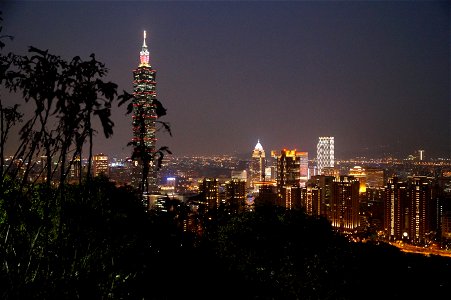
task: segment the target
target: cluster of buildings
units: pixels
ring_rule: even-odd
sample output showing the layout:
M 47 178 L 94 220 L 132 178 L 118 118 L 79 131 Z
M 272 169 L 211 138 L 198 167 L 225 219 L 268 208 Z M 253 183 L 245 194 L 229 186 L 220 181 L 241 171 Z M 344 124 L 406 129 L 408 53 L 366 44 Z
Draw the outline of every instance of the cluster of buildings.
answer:
M 451 164 L 429 164 L 424 159 L 424 150 L 412 160 L 410 158 L 401 163 L 391 161 L 384 164 L 380 162 L 355 165 L 355 161 L 336 161 L 334 155 L 334 137 L 319 137 L 316 156 L 310 160 L 307 152 L 294 149 L 273 150 L 268 157 L 259 140 L 248 159 L 239 159 L 228 156 L 188 158 L 167 157 L 155 180 L 157 189 L 152 193 L 146 194 L 145 205 L 150 210 L 165 210 L 164 199 L 175 199 L 187 206 L 198 220 L 203 216 L 213 217 L 219 210 L 231 214 L 254 210 L 259 206 L 276 206 L 291 210 L 301 210 L 310 215 L 326 218 L 337 231 L 352 236 L 362 236 L 375 235 L 379 238 L 394 241 L 401 241 L 416 245 L 427 245 L 441 241 L 445 243 L 451 240 Z M 131 177 L 135 163 L 132 159 L 111 163 L 108 169 L 107 157 L 102 154 L 94 156 L 93 172 L 101 172 L 120 185 L 132 184 Z
M 148 209 L 168 209 L 163 204 L 168 197 L 175 198 L 186 204 L 197 219 L 202 216 L 212 217 L 219 209 L 231 214 L 253 209 L 260 205 L 272 205 L 290 209 L 300 209 L 310 215 L 326 218 L 336 230 L 344 234 L 355 235 L 370 232 L 388 240 L 400 240 L 417 245 L 426 245 L 439 240 L 451 240 L 451 172 L 446 169 L 438 175 L 413 171 L 402 174 L 394 169 L 370 166 L 340 164 L 335 161 L 334 137 L 328 136 L 319 137 L 315 157 L 309 161 L 308 152 L 291 149 L 272 150 L 268 156 L 259 140 L 248 159 L 234 164 L 223 158 L 219 160 L 223 170 L 227 170 L 228 174 L 210 174 L 198 177 L 193 166 L 181 169 L 181 164 L 176 162 L 171 171 L 162 176 L 170 167 L 170 159 L 163 160 L 162 169 L 158 169 L 155 162 L 157 105 L 156 94 L 156 71 L 151 67 L 145 33 L 139 67 L 133 71 L 134 80 L 133 125 L 133 153 L 131 157 L 109 171 L 103 154 L 94 156 L 93 167 L 94 174 L 103 173 L 119 184 L 131 184 L 142 193 L 144 202 Z M 424 150 L 419 150 L 417 156 L 409 157 L 411 161 L 424 162 Z
M 219 211 L 232 214 L 253 210 L 260 206 L 276 206 L 291 210 L 302 210 L 309 215 L 327 218 L 336 231 L 353 236 L 363 236 L 369 233 L 387 240 L 399 240 L 416 245 L 427 245 L 440 240 L 443 244 L 451 240 L 451 164 L 431 165 L 424 160 L 424 149 L 400 164 L 393 161 L 386 164 L 380 162 L 362 163 L 335 161 L 334 136 L 318 137 L 316 156 L 309 159 L 309 153 L 295 149 L 283 149 L 266 152 L 259 140 L 248 158 L 238 159 L 229 156 L 185 159 L 171 156 L 158 160 L 156 148 L 156 124 L 158 117 L 158 102 L 156 96 L 156 71 L 150 66 L 150 58 L 144 31 L 144 40 L 140 56 L 140 66 L 133 71 L 134 98 L 132 120 L 133 136 L 132 140 L 133 152 L 130 158 L 109 160 L 108 155 L 101 153 L 93 156 L 91 173 L 95 176 L 104 175 L 119 185 L 132 185 L 142 196 L 144 205 L 150 210 L 168 211 L 167 200 L 175 200 L 190 209 L 189 217 L 182 221 L 184 230 L 198 232 L 202 230 L 202 217 L 213 218 Z M 68 180 L 79 178 L 86 162 L 74 163 Z M 42 166 L 46 163 L 43 157 Z

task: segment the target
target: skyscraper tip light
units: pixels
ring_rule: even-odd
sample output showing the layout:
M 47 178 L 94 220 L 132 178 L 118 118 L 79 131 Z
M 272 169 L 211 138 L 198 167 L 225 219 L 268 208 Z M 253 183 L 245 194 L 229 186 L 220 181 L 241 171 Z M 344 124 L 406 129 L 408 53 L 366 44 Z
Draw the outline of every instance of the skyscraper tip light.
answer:
M 140 66 L 149 66 L 150 54 L 148 50 L 148 48 L 146 44 L 146 32 L 144 29 L 143 36 L 143 44 L 142 49 L 140 53 Z

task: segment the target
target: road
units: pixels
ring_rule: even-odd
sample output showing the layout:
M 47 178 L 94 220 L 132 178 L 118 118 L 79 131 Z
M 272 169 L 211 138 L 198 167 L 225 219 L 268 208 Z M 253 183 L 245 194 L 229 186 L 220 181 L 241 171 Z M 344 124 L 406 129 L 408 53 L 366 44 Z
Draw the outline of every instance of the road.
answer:
M 442 256 L 451 257 L 451 252 L 450 250 L 446 250 L 440 249 L 436 246 L 425 247 L 415 246 L 409 244 L 393 243 L 389 243 L 392 245 L 397 247 L 402 250 L 400 251 L 412 253 L 417 253 L 425 255 L 437 255 Z

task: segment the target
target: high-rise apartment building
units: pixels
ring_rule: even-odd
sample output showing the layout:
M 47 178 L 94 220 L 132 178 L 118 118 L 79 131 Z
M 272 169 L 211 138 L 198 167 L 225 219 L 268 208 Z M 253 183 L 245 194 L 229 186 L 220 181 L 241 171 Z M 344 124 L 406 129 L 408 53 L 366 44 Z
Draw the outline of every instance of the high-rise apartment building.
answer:
M 397 177 L 389 178 L 385 191 L 384 212 L 384 228 L 387 235 L 391 240 L 404 240 L 412 244 L 423 245 L 430 241 L 434 238 L 433 234 L 437 231 L 438 227 L 437 218 L 437 203 L 434 199 L 433 194 L 433 188 L 431 178 L 424 176 L 412 176 L 407 178 L 406 182 L 400 182 Z
M 331 222 L 331 226 L 343 233 L 352 233 L 360 226 L 359 205 L 359 182 L 354 176 L 339 176 L 338 178 L 334 178 L 332 185 L 332 190 L 330 201 L 330 214 L 329 219 Z
M 321 175 L 322 173 L 323 168 L 328 167 L 333 168 L 334 166 L 334 137 L 319 137 L 319 140 L 317 146 L 317 174 Z
M 411 243 L 416 244 L 421 244 L 429 242 L 434 238 L 431 234 L 436 232 L 436 210 L 435 212 L 436 203 L 434 200 L 433 195 L 432 178 L 424 176 L 414 176 L 408 178 L 409 186 L 409 226 L 408 235 Z
M 330 208 L 332 189 L 333 182 L 336 177 L 334 176 L 319 175 L 315 175 L 310 178 L 303 189 L 303 205 L 307 214 L 318 216 L 322 216 L 328 218 L 330 217 Z
M 406 209 L 407 205 L 407 187 L 405 183 L 400 181 L 397 177 L 393 177 L 388 180 L 385 190 L 384 213 L 384 229 L 388 238 L 391 240 L 398 240 L 402 239 L 404 233 L 408 225 L 407 213 Z
M 259 140 L 258 141 L 253 151 L 252 150 L 252 155 L 251 160 L 249 166 L 249 183 L 250 187 L 254 188 L 255 187 L 257 182 L 260 182 L 265 180 L 265 169 L 266 165 L 265 158 L 265 152 Z
M 201 197 L 201 202 L 204 206 L 204 212 L 212 211 L 218 208 L 220 204 L 219 191 L 219 182 L 217 178 L 205 178 L 199 181 L 199 190 Z
M 225 182 L 225 202 L 226 208 L 229 213 L 238 213 L 244 211 L 245 207 L 246 193 L 246 181 L 238 179 L 233 179 Z
M 146 31 L 144 31 L 144 39 L 140 56 L 140 63 L 137 69 L 133 70 L 133 87 L 134 91 L 132 124 L 133 128 L 133 136 L 132 140 L 133 148 L 133 156 L 134 163 L 132 183 L 143 192 L 155 193 L 157 190 L 157 174 L 154 161 L 154 157 L 156 146 L 156 126 L 155 122 L 157 118 L 156 107 L 156 71 L 150 66 L 150 56 L 146 42 Z M 148 176 L 144 179 L 142 175 L 145 169 L 148 168 Z

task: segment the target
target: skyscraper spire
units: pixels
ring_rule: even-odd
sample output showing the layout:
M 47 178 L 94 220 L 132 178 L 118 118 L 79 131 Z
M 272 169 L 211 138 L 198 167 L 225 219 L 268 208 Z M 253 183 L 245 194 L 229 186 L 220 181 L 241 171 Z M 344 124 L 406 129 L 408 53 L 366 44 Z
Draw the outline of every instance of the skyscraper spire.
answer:
M 146 44 L 146 32 L 144 29 L 144 33 L 143 35 L 144 39 L 143 40 L 143 44 L 142 49 L 140 53 L 140 66 L 149 66 L 149 59 L 150 57 L 147 45 Z

